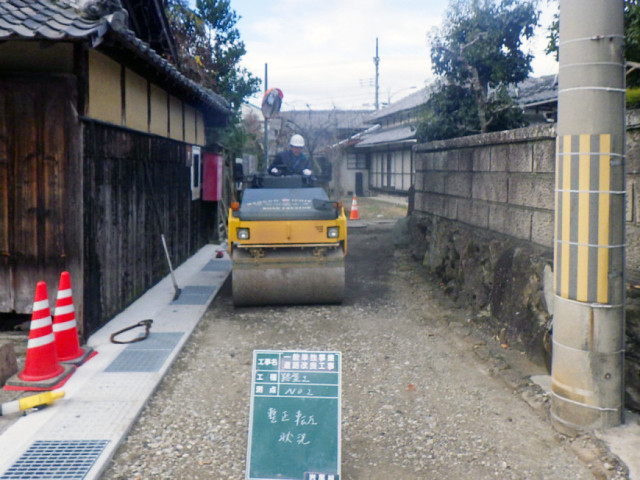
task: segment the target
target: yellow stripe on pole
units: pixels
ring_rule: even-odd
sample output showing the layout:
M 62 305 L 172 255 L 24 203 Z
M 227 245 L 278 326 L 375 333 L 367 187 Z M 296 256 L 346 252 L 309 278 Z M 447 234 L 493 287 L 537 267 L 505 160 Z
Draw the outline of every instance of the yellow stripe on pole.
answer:
M 570 248 L 569 244 L 570 238 L 571 216 L 571 196 L 570 192 L 571 186 L 571 167 L 573 159 L 571 147 L 572 143 L 571 139 L 571 135 L 565 135 L 563 141 L 563 161 L 562 210 L 561 214 L 562 230 L 561 236 L 562 240 L 561 253 L 561 282 L 560 293 L 563 298 L 569 298 L 569 293 L 570 277 L 569 273 L 570 265 Z
M 576 272 L 577 270 L 577 286 L 576 299 L 579 301 L 588 301 L 589 271 L 589 233 L 590 219 L 589 215 L 590 187 L 590 162 L 591 136 L 587 134 L 581 134 L 579 137 L 579 154 L 578 183 L 579 187 L 578 200 L 578 250 Z
M 610 194 L 608 193 L 611 189 L 610 182 L 610 170 L 611 134 L 601 134 L 600 141 L 599 188 L 600 192 L 598 219 L 598 241 L 599 247 L 598 251 L 597 286 L 597 303 L 608 303 L 609 299 L 609 247 L 610 211 Z

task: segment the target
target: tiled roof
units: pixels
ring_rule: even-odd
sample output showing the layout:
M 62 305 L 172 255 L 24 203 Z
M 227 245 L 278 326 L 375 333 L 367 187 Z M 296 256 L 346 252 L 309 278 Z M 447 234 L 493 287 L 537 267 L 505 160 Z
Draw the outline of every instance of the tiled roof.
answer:
M 412 143 L 416 142 L 415 137 L 415 129 L 409 126 L 401 126 L 396 128 L 375 130 L 367 134 L 366 133 L 361 136 L 361 141 L 355 145 L 355 148 L 364 148 L 391 144 Z
M 558 86 L 558 75 L 547 75 L 540 77 L 530 77 L 517 85 L 513 90 L 519 104 L 523 107 L 534 106 L 542 104 L 552 103 L 557 101 Z M 376 111 L 366 118 L 367 123 L 375 123 L 382 118 L 390 116 L 403 111 L 414 109 L 426 103 L 432 90 L 432 87 L 426 87 L 393 103 L 388 106 Z
M 106 19 L 93 20 L 83 18 L 79 15 L 79 11 L 71 7 L 69 2 L 58 2 L 38 0 L 27 1 L 23 0 L 6 0 L 0 3 L 0 38 L 4 39 L 21 37 L 26 38 L 43 38 L 55 40 L 62 39 L 66 37 L 85 37 L 92 34 L 100 36 L 106 32 L 107 24 Z
M 366 120 L 369 123 L 374 123 L 380 119 L 406 110 L 411 110 L 425 104 L 427 101 L 431 92 L 431 87 L 425 87 L 383 108 L 372 113 Z
M 108 37 L 118 44 L 150 65 L 168 82 L 176 85 L 189 95 L 220 114 L 225 115 L 230 113 L 229 104 L 223 97 L 197 84 L 183 75 L 170 63 L 159 55 L 146 43 L 137 38 L 132 30 L 127 27 L 127 12 L 121 6 L 119 0 L 106 0 L 90 2 L 79 0 L 0 0 L 0 40 L 22 40 L 26 39 L 82 41 L 90 41 L 92 46 L 97 47 Z
M 547 75 L 540 77 L 530 77 L 518 84 L 515 90 L 516 99 L 522 107 L 534 106 L 544 104 L 557 102 L 558 93 L 558 75 Z
M 557 75 L 549 75 L 541 77 L 528 78 L 513 89 L 519 104 L 523 107 L 552 104 L 557 101 Z M 370 148 L 383 145 L 410 143 L 415 142 L 415 128 L 408 126 L 385 128 L 372 128 L 350 137 L 349 142 L 344 142 L 343 146 L 355 145 L 355 148 Z M 391 105 L 375 112 L 367 118 L 367 123 L 375 123 L 381 119 L 400 112 L 414 109 L 427 102 L 431 89 L 427 87 L 406 97 Z

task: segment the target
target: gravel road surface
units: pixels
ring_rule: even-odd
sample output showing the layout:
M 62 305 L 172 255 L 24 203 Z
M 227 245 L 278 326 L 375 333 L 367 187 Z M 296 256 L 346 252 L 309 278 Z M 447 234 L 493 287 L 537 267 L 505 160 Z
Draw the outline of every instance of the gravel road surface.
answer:
M 468 312 L 451 304 L 433 279 L 424 278 L 417 264 L 403 251 L 394 250 L 391 240 L 392 222 L 369 221 L 364 227 L 350 229 L 347 269 L 347 299 L 343 305 L 233 308 L 228 284 L 213 304 L 104 474 L 103 479 L 244 479 L 247 442 L 252 356 L 253 349 L 332 350 L 342 351 L 342 480 L 489 479 L 563 479 L 626 478 L 625 470 L 589 436 L 571 440 L 556 433 L 548 421 L 546 396 L 527 382 L 525 375 L 542 372 L 511 348 L 501 350 L 500 343 L 473 330 Z

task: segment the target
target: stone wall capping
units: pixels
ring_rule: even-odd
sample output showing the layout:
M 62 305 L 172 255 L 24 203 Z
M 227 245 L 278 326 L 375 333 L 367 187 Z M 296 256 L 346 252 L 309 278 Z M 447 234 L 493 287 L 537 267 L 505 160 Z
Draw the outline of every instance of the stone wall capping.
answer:
M 521 143 L 529 143 L 534 140 L 555 139 L 556 135 L 556 128 L 555 124 L 545 124 L 506 131 L 475 135 L 415 145 L 413 148 L 415 153 L 424 153 L 448 150 L 454 150 L 468 148 L 474 148 L 493 145 Z

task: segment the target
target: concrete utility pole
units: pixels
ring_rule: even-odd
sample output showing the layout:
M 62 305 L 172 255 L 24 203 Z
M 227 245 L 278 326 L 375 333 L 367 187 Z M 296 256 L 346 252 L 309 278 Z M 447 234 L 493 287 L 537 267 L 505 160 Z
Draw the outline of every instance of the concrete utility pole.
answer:
M 625 257 L 625 92 L 623 0 L 560 0 L 560 73 L 559 78 L 556 171 L 556 210 L 554 256 L 555 295 L 553 337 L 551 417 L 556 429 L 569 434 L 615 426 L 623 422 L 623 384 L 625 284 L 624 279 Z
M 376 38 L 376 56 L 373 58 L 375 66 L 375 110 L 379 110 L 379 65 L 380 59 L 378 53 L 378 38 Z
M 263 140 L 264 144 L 264 153 L 265 157 L 264 170 L 266 172 L 268 168 L 269 164 L 268 145 L 268 118 L 264 117 L 264 136 Z M 268 90 L 268 65 L 269 64 L 265 63 L 264 74 L 264 89 L 265 95 Z

